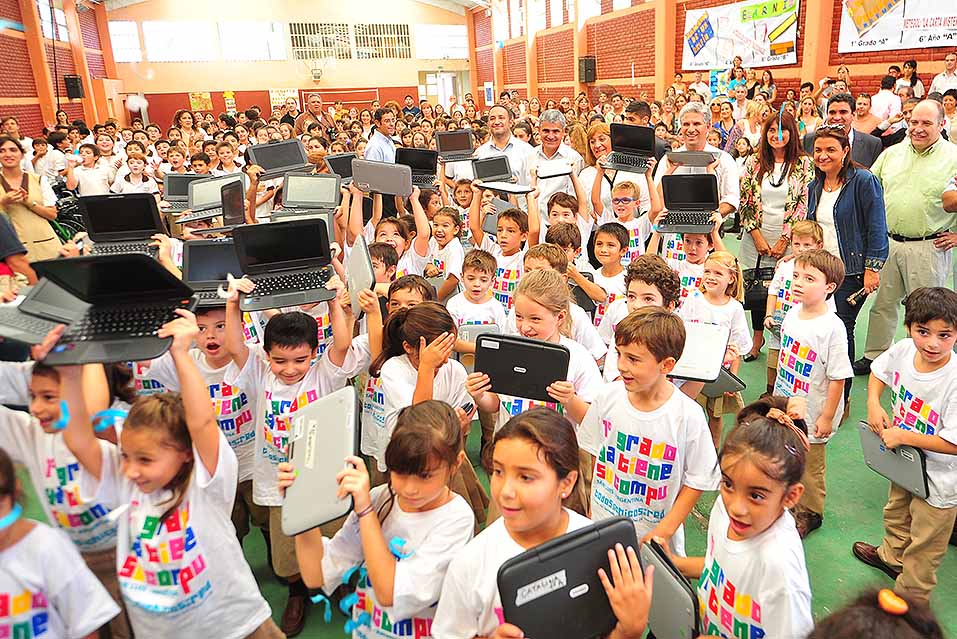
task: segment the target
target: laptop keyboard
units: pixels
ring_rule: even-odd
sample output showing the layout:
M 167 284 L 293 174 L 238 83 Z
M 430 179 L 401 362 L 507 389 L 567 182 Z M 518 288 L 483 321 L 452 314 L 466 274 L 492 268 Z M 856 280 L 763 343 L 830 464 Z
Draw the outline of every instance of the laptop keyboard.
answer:
M 55 322 L 35 317 L 21 312 L 14 308 L 0 308 L 0 325 L 11 327 L 30 333 L 42 335 L 59 325 Z
M 687 225 L 693 225 L 712 226 L 711 213 L 703 211 L 693 211 L 669 210 L 662 221 L 662 224 L 666 226 Z
M 196 221 L 208 220 L 220 215 L 222 215 L 222 208 L 214 208 L 212 209 L 208 209 L 188 215 L 177 218 L 177 223 L 182 224 L 190 223 Z
M 222 301 L 225 305 L 225 301 L 220 297 L 217 290 L 205 290 L 203 291 L 194 291 L 194 293 L 200 301 Z
M 188 202 L 169 202 L 169 207 L 165 210 L 180 211 L 188 209 Z
M 311 290 L 325 288 L 332 274 L 332 269 L 327 267 L 318 270 L 283 274 L 267 274 L 249 277 L 255 284 L 255 296 L 265 296 L 285 292 Z
M 91 254 L 96 255 L 122 254 L 135 253 L 143 253 L 155 258 L 158 253 L 158 248 L 150 245 L 152 240 L 143 242 L 121 242 L 95 243 L 91 249 Z
M 419 175 L 413 174 L 411 180 L 413 185 L 422 186 L 432 186 L 435 182 L 435 176 L 431 175 L 417 174 Z
M 648 165 L 648 158 L 641 157 L 623 154 L 624 153 L 613 152 L 608 157 L 607 162 L 626 165 L 634 167 L 638 172 L 642 172 L 646 170 Z
M 142 306 L 90 308 L 85 316 L 70 326 L 63 339 L 67 341 L 88 341 L 103 335 L 119 335 L 132 338 L 153 336 L 161 326 L 176 316 L 168 303 L 160 306 Z

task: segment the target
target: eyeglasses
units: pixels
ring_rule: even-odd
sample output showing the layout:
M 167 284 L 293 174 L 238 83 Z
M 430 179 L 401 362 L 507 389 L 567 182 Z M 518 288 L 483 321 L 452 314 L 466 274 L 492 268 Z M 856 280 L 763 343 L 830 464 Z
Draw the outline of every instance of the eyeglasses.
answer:
M 825 124 L 817 127 L 817 131 L 827 131 L 831 132 L 844 134 L 846 136 L 847 132 L 844 126 L 839 124 Z
M 635 201 L 635 198 L 629 197 L 624 197 L 622 198 L 613 198 L 612 203 L 616 205 L 623 204 L 628 204 Z

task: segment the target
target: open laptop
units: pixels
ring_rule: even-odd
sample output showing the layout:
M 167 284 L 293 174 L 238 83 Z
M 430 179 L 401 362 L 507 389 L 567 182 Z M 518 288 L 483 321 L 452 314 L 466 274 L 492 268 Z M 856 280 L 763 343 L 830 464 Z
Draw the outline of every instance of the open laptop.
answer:
M 234 180 L 225 182 L 220 186 L 223 220 L 223 225 L 200 229 L 189 229 L 193 235 L 202 235 L 224 233 L 228 233 L 238 226 L 245 224 L 246 201 L 244 183 Z
M 25 296 L 11 303 L 0 304 L 0 338 L 33 345 L 42 343 L 49 332 L 60 324 L 69 323 L 76 318 L 76 313 L 70 311 L 82 306 L 82 302 L 69 293 L 47 279 L 43 278 L 25 292 Z
M 364 236 L 359 235 L 349 253 L 346 264 L 346 283 L 354 316 L 359 318 L 361 311 L 358 297 L 360 290 L 374 290 L 376 281 L 374 269 Z
M 155 260 L 144 254 L 128 254 L 88 256 L 41 261 L 32 264 L 38 274 L 63 291 L 45 288 L 24 307 L 27 300 L 20 304 L 20 310 L 45 319 L 68 324 L 65 333 L 44 361 L 51 365 L 62 365 L 122 361 L 137 361 L 153 359 L 167 351 L 172 340 L 155 336 L 162 325 L 176 317 L 175 309 L 193 310 L 198 302 L 191 289 Z
M 471 161 L 474 155 L 474 149 L 472 133 L 470 129 L 461 129 L 453 131 L 441 131 L 435 132 L 435 136 L 438 158 L 439 162 L 448 163 Z
M 512 194 L 526 194 L 532 191 L 531 187 L 516 184 L 513 177 L 508 157 L 504 155 L 496 155 L 488 158 L 477 158 L 472 160 L 472 167 L 475 180 L 480 182 L 479 188 Z
M 335 297 L 335 292 L 326 288 L 326 284 L 332 276 L 330 245 L 326 225 L 315 218 L 236 227 L 232 234 L 243 275 L 254 281 L 256 288 L 251 294 L 241 296 L 240 307 L 242 311 L 255 311 L 327 301 Z
M 181 211 L 188 208 L 188 195 L 189 191 L 188 186 L 191 182 L 202 179 L 206 179 L 209 176 L 203 174 L 189 173 L 169 173 L 164 175 L 163 201 L 167 202 L 170 206 L 164 210 L 173 211 Z
M 396 151 L 395 162 L 399 164 L 409 166 L 412 173 L 412 184 L 421 188 L 434 186 L 436 180 L 438 152 L 426 149 L 418 149 L 399 147 Z
M 357 153 L 342 153 L 326 155 L 324 159 L 327 168 L 331 173 L 339 176 L 341 184 L 346 186 L 352 182 L 352 161 L 357 158 Z
M 886 447 L 878 434 L 874 433 L 866 422 L 862 421 L 859 425 L 860 439 L 865 462 L 873 470 L 914 495 L 926 500 L 929 493 L 929 489 L 926 468 L 926 456 L 923 450 L 907 445 L 902 445 L 892 449 Z
M 91 249 L 91 255 L 130 253 L 142 253 L 155 257 L 158 250 L 150 244 L 154 243 L 151 237 L 156 234 L 167 234 L 154 195 L 146 193 L 111 194 L 78 197 L 84 223 L 89 237 L 94 243 Z
M 242 172 L 228 175 L 217 176 L 195 181 L 189 184 L 189 213 L 181 216 L 174 221 L 178 224 L 185 224 L 193 222 L 206 220 L 223 215 L 222 186 L 230 182 L 237 182 L 245 187 L 245 177 Z
M 335 175 L 306 173 L 287 173 L 284 178 L 282 189 L 282 206 L 272 211 L 271 216 L 272 221 L 310 217 L 323 219 L 327 226 L 328 237 L 334 238 L 333 216 L 341 198 L 340 186 L 341 182 L 339 176 Z
M 242 272 L 232 238 L 212 240 L 191 240 L 184 243 L 182 268 L 183 280 L 193 289 L 198 300 L 198 307 L 225 306 L 225 301 L 218 295 L 218 287 L 227 285 L 227 274 L 239 277 Z
M 570 352 L 566 347 L 553 343 L 511 335 L 482 334 L 476 339 L 475 362 L 475 371 L 488 374 L 491 382 L 491 391 L 543 402 L 554 402 L 546 389 L 551 383 L 566 379 L 570 360 Z
M 719 208 L 719 201 L 716 175 L 710 174 L 674 174 L 663 176 L 661 182 L 664 203 L 667 213 L 657 222 L 656 229 L 659 233 L 693 233 L 710 234 L 714 226 L 711 215 Z
M 250 146 L 247 150 L 251 164 L 260 166 L 264 169 L 264 173 L 260 175 L 260 179 L 269 179 L 281 176 L 288 172 L 295 171 L 303 171 L 312 169 L 313 165 L 309 163 L 305 146 L 296 138 L 271 142 Z
M 720 376 L 727 347 L 730 337 L 730 331 L 728 327 L 700 322 L 685 323 L 686 336 L 684 348 L 680 357 L 669 375 L 673 378 L 710 383 L 716 381 Z
M 653 159 L 655 154 L 655 140 L 654 129 L 650 127 L 619 123 L 611 123 L 610 128 L 610 134 L 612 151 L 607 157 L 603 164 L 604 168 L 626 171 L 636 173 L 644 173 L 647 169 L 649 160 Z
M 356 159 L 352 160 L 353 182 L 361 191 L 408 197 L 412 192 L 412 175 L 410 167 L 405 165 Z
M 608 553 L 618 544 L 638 550 L 636 531 L 633 522 L 623 517 L 601 521 L 568 533 L 544 543 L 504 562 L 497 572 L 497 582 L 505 621 L 521 628 L 525 636 L 537 638 L 589 638 L 609 635 L 617 621 L 599 577 L 598 570 L 610 571 Z M 676 639 L 671 635 L 657 635 L 663 638 Z

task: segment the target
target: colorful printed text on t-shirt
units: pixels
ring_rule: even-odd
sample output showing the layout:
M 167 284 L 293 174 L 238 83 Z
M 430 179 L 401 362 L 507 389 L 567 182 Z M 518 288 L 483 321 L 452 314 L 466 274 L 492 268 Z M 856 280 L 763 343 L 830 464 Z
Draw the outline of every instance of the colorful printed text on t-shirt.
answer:
M 606 302 L 596 304 L 596 309 L 594 319 L 594 324 L 597 328 L 600 324 L 611 303 L 623 296 L 614 293 L 610 293 Z
M 668 484 L 655 485 L 660 482 L 667 482 L 672 476 L 677 455 L 676 447 L 661 441 L 617 431 L 614 441 L 607 444 L 596 459 L 594 473 L 594 487 L 595 499 L 619 515 L 634 519 L 639 517 L 657 521 L 664 515 L 664 510 L 654 511 L 648 509 L 668 497 Z M 615 428 L 610 420 L 602 419 L 602 426 L 605 440 Z
M 243 326 L 244 342 L 249 343 L 259 343 L 260 328 L 253 319 L 251 314 L 247 312 L 242 313 Z
M 255 431 L 252 427 L 253 417 L 247 396 L 239 388 L 223 382 L 208 385 L 208 389 L 220 428 L 232 448 L 251 442 L 255 437 Z
M 33 592 L 25 589 L 15 593 L 0 592 L 0 639 L 31 639 L 48 636 L 49 625 L 48 600 L 42 592 Z
M 679 305 L 691 294 L 698 289 L 702 281 L 702 276 L 698 276 L 686 273 L 679 276 L 680 282 L 680 294 Z
M 139 362 L 129 362 L 128 364 L 133 374 L 133 383 L 135 392 L 139 396 L 146 396 L 158 393 L 166 392 L 166 388 L 158 381 L 145 378 L 148 372 L 149 368 L 148 364 L 145 365 Z
M 640 227 L 636 226 L 633 228 L 628 229 L 629 237 L 629 245 L 620 263 L 626 267 L 636 258 L 642 255 L 645 249 L 644 244 L 644 238 L 640 231 Z
M 367 577 L 363 577 L 359 582 L 356 593 L 358 597 L 358 601 L 352 609 L 352 618 L 357 621 L 362 613 L 368 613 L 370 618 L 370 628 L 362 627 L 356 628 L 356 636 L 361 638 L 378 636 L 389 634 L 399 637 L 408 637 L 412 639 L 419 639 L 431 637 L 432 618 L 424 618 L 414 617 L 409 619 L 395 620 L 374 602 L 371 596 L 372 586 Z M 366 631 L 372 629 L 371 633 Z
M 673 260 L 679 262 L 685 260 L 687 256 L 684 249 L 682 235 L 680 234 L 665 234 L 663 241 L 663 256 L 666 261 Z
M 782 282 L 780 287 L 777 292 L 777 298 L 775 302 L 774 317 L 775 322 L 779 324 L 782 322 L 784 317 L 793 305 L 792 279 L 788 278 Z
M 496 279 L 492 286 L 493 293 L 495 297 L 507 310 L 511 309 L 514 303 L 513 293 L 522 275 L 522 269 L 512 269 L 498 268 L 496 272 Z
M 760 604 L 751 594 L 739 591 L 727 577 L 720 565 L 712 557 L 712 564 L 706 564 L 699 583 L 699 599 L 704 628 L 703 634 L 723 637 L 727 639 L 759 639 L 765 636 L 762 621 L 762 613 Z
M 512 416 L 517 415 L 534 408 L 542 407 L 557 411 L 560 414 L 564 414 L 564 408 L 562 404 L 555 402 L 544 402 L 536 400 L 521 398 L 509 398 L 506 396 L 502 396 L 501 404 L 506 413 Z
M 79 464 L 75 461 L 59 465 L 54 457 L 47 457 L 45 464 L 44 490 L 54 523 L 64 529 L 81 551 L 89 550 L 91 546 L 102 545 L 116 538 L 116 527 L 106 518 L 110 511 L 101 504 L 92 502 L 85 502 L 80 498 L 79 477 Z
M 317 389 L 308 389 L 293 400 L 274 400 L 272 391 L 265 390 L 265 396 L 268 401 L 264 418 L 264 438 L 267 444 L 281 451 L 286 450 L 291 430 L 291 418 L 295 412 L 319 399 Z
M 328 346 L 332 339 L 332 327 L 328 312 L 327 312 L 315 318 L 317 323 L 318 351 L 317 350 L 318 355 L 322 355 Z
M 937 432 L 940 418 L 940 414 L 932 408 L 930 404 L 915 395 L 900 383 L 901 374 L 895 370 L 893 380 L 893 426 L 929 435 L 933 435 Z
M 775 394 L 791 397 L 801 395 L 806 395 L 809 391 L 809 381 L 815 364 L 818 358 L 818 354 L 808 346 L 802 344 L 790 336 L 782 333 L 778 370 L 775 385 Z

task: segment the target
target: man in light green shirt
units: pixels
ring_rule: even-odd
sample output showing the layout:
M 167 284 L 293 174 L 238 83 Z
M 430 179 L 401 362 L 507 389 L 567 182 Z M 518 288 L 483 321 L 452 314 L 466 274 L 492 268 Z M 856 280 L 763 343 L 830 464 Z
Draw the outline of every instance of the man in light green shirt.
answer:
M 918 287 L 945 286 L 951 271 L 951 250 L 956 245 L 957 235 L 948 232 L 957 222 L 957 214 L 945 211 L 942 202 L 942 194 L 957 172 L 957 146 L 950 144 L 940 136 L 945 117 L 942 105 L 932 100 L 924 100 L 915 106 L 908 123 L 908 140 L 887 148 L 875 162 L 871 169 L 883 185 L 889 242 L 889 256 L 881 272 L 880 284 L 870 314 L 864 358 L 855 363 L 855 373 L 862 374 L 869 369 L 870 362 L 891 346 L 898 324 L 900 301 Z

